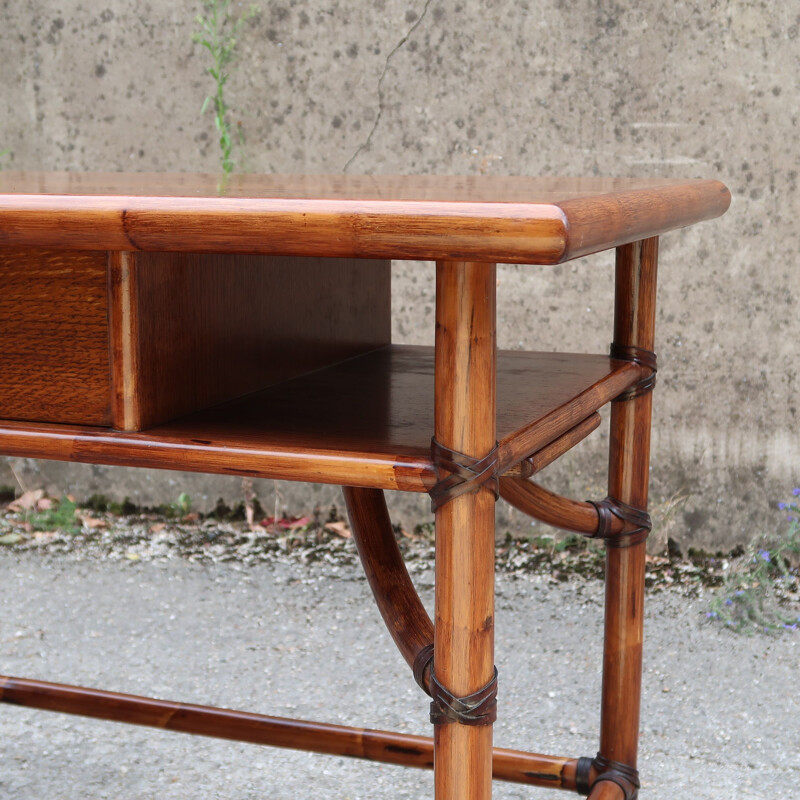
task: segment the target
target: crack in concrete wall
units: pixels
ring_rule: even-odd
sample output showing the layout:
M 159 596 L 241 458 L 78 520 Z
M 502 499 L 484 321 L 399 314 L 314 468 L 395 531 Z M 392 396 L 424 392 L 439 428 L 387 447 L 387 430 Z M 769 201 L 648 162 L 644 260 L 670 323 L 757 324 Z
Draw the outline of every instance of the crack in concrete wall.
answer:
M 405 44 L 421 24 L 426 16 L 433 0 L 426 0 L 421 13 L 414 23 L 387 56 L 377 85 L 378 109 L 374 122 L 367 136 L 344 165 L 341 172 L 346 173 L 359 155 L 369 147 L 383 115 L 384 107 L 384 97 L 383 86 L 390 63 L 395 55 Z

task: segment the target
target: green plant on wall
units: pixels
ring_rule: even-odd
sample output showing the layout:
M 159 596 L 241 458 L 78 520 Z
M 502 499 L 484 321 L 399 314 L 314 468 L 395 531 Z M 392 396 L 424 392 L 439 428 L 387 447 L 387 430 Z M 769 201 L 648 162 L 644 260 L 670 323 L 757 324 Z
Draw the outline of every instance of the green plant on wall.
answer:
M 244 23 L 257 13 L 257 8 L 252 6 L 246 11 L 237 16 L 231 9 L 231 0 L 202 0 L 204 12 L 195 19 L 202 31 L 193 35 L 193 40 L 204 47 L 210 54 L 213 63 L 206 70 L 215 82 L 215 93 L 207 96 L 200 111 L 204 114 L 209 107 L 213 109 L 215 126 L 219 139 L 222 169 L 226 175 L 233 171 L 235 164 L 233 159 L 234 139 L 230 117 L 230 108 L 225 99 L 225 88 L 230 75 L 230 67 L 235 57 L 238 35 Z M 239 130 L 238 143 L 241 144 L 241 130 Z

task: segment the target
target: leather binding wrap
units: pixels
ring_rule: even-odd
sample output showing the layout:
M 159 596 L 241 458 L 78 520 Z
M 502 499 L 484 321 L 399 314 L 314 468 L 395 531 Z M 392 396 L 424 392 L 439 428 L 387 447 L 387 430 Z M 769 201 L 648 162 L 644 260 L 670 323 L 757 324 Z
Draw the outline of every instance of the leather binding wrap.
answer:
M 497 499 L 499 495 L 497 445 L 484 457 L 476 459 L 462 453 L 448 449 L 434 439 L 431 444 L 432 459 L 437 471 L 438 481 L 429 491 L 431 499 L 431 508 L 433 512 L 449 501 L 464 494 L 475 491 L 485 485 L 492 489 Z
M 626 800 L 636 800 L 640 786 L 638 770 L 620 762 L 607 759 L 598 753 L 592 763 L 599 775 L 595 780 L 593 786 L 602 781 L 610 781 L 618 785 L 622 791 Z
M 492 679 L 483 687 L 472 694 L 464 697 L 456 697 L 438 681 L 433 670 L 431 674 L 432 701 L 430 708 L 430 720 L 433 725 L 456 723 L 473 726 L 481 726 L 492 725 L 496 719 L 497 713 L 497 693 L 498 673 L 495 667 Z
M 591 789 L 591 769 L 593 765 L 593 759 L 590 757 L 580 757 L 578 761 L 575 774 L 576 790 L 580 796 L 588 796 Z
M 431 643 L 422 648 L 417 654 L 414 660 L 413 667 L 413 673 L 415 681 L 426 694 L 431 695 L 429 684 L 425 679 L 425 673 L 428 665 L 432 663 L 434 652 L 434 645 Z M 430 673 L 432 677 L 433 672 L 431 666 Z
M 603 501 L 587 501 L 597 510 L 598 520 L 598 527 L 592 538 L 603 538 L 609 547 L 627 547 L 642 541 L 647 538 L 652 526 L 650 516 L 646 511 L 635 508 L 608 495 Z M 622 533 L 615 535 L 611 533 L 611 520 L 612 516 L 616 517 L 626 523 Z
M 429 492 L 431 499 L 431 507 L 434 512 L 449 501 L 464 494 L 477 491 L 483 486 L 487 486 L 494 492 L 495 498 L 499 497 L 497 445 L 484 457 L 477 459 L 445 447 L 433 438 L 431 445 L 432 459 L 436 468 L 438 480 Z M 435 725 L 455 723 L 474 726 L 492 725 L 496 718 L 498 672 L 496 667 L 491 681 L 472 694 L 464 697 L 457 697 L 438 681 L 432 665 L 430 672 L 430 694 L 432 698 L 430 709 L 430 721 Z M 424 681 L 425 668 L 433 656 L 433 646 L 429 645 L 418 653 L 414 663 L 414 675 L 418 684 L 427 691 Z
M 652 391 L 656 384 L 657 364 L 657 358 L 654 352 L 634 346 L 625 346 L 612 343 L 610 347 L 610 358 L 634 362 L 650 371 L 642 377 L 637 384 L 627 389 L 615 398 L 616 401 L 630 400 Z

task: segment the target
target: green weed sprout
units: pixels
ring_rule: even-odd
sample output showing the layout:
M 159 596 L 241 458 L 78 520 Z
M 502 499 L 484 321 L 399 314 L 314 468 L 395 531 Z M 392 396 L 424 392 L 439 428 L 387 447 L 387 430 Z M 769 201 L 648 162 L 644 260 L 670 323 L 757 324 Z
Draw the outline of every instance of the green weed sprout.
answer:
M 800 589 L 800 487 L 793 490 L 794 501 L 778 503 L 778 508 L 786 514 L 787 527 L 782 535 L 763 537 L 751 543 L 740 561 L 733 567 L 726 578 L 721 592 L 712 602 L 706 616 L 737 632 L 750 633 L 756 630 L 771 633 L 800 630 L 800 605 L 791 602 Z
M 238 35 L 244 23 L 257 13 L 257 6 L 252 6 L 237 17 L 231 11 L 231 0 L 202 0 L 205 13 L 196 17 L 196 21 L 203 31 L 193 35 L 193 41 L 207 49 L 211 56 L 213 63 L 206 71 L 214 79 L 216 86 L 215 93 L 206 97 L 201 110 L 201 114 L 205 113 L 209 106 L 213 108 L 215 126 L 219 136 L 223 172 L 228 175 L 233 171 L 235 164 L 232 157 L 234 145 L 229 114 L 230 109 L 225 100 L 225 87 L 230 75 L 230 66 L 235 56 Z M 238 144 L 242 142 L 241 128 L 239 129 Z
M 75 534 L 79 532 L 80 528 L 79 522 L 76 517 L 76 504 L 66 496 L 54 504 L 53 507 L 44 511 L 32 511 L 26 515 L 26 521 L 30 524 L 34 531 L 44 532 L 53 531 L 61 531 Z

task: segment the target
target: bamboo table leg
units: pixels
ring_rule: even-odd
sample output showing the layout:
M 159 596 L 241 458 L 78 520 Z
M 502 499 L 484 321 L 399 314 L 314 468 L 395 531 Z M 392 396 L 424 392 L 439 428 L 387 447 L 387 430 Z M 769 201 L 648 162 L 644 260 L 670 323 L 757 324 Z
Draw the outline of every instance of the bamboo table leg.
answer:
M 494 666 L 493 618 L 494 610 L 494 526 L 495 498 L 491 489 L 484 486 L 446 502 L 436 512 L 435 638 L 434 671 L 439 682 L 459 698 L 469 695 L 492 681 Z M 435 395 L 435 437 L 441 445 L 477 459 L 486 455 L 495 447 L 495 265 L 469 262 L 441 262 L 437 264 Z M 492 726 L 471 726 L 455 723 L 435 725 L 434 742 L 435 799 L 439 800 L 487 800 L 491 797 L 492 757 Z
M 645 540 L 632 543 L 623 537 L 607 540 L 606 565 L 606 598 L 600 752 L 601 758 L 635 769 L 637 762 L 642 666 L 643 613 L 645 562 Z M 614 344 L 619 346 L 653 351 L 658 240 L 653 238 L 617 248 Z M 648 494 L 650 428 L 652 393 L 647 392 L 636 397 L 612 402 L 609 468 L 609 495 L 637 509 L 647 509 Z M 609 780 L 601 780 L 590 795 L 592 799 L 623 797 L 621 789 Z

